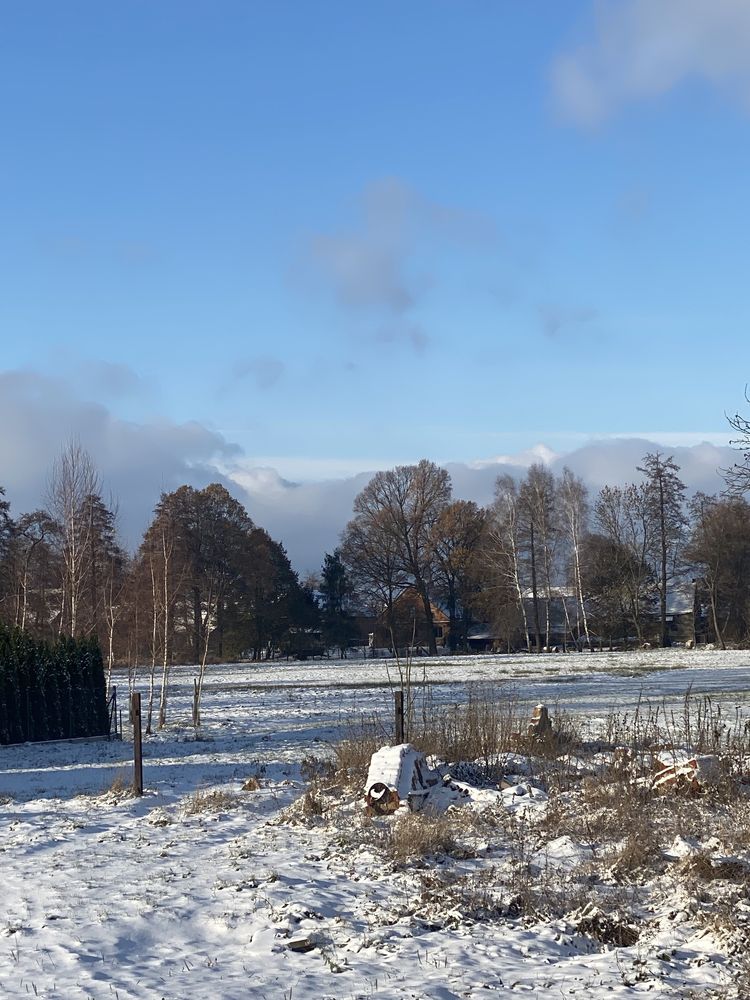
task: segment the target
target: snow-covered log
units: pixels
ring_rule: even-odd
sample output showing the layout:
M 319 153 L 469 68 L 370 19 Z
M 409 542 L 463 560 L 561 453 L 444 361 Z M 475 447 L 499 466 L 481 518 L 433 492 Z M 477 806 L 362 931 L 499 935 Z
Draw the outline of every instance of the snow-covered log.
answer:
M 721 768 L 718 758 L 713 755 L 700 755 L 674 751 L 668 754 L 663 752 L 658 755 L 656 763 L 657 770 L 653 779 L 652 786 L 655 791 L 662 792 L 680 787 L 694 794 L 700 793 L 706 786 L 714 785 L 721 779 Z
M 430 770 L 424 754 L 415 749 L 410 743 L 384 747 L 372 755 L 365 787 L 365 795 L 368 807 L 375 813 L 392 813 L 404 803 L 413 811 L 420 811 L 430 790 L 441 779 Z

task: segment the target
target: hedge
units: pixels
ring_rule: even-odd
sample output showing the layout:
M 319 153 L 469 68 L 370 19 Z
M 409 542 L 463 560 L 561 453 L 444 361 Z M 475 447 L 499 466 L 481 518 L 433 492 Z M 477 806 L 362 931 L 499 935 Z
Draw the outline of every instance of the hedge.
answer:
M 0 744 L 106 735 L 109 729 L 104 668 L 101 652 L 95 639 L 76 640 L 64 637 L 54 644 L 36 640 L 24 632 L 0 625 Z

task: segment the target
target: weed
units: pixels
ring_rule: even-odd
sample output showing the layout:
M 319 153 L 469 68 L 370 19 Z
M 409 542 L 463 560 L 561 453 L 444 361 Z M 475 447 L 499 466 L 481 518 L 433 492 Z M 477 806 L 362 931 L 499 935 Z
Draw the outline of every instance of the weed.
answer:
M 316 785 L 311 785 L 306 791 L 303 801 L 302 811 L 304 816 L 308 818 L 322 816 L 325 810 L 324 804 Z
M 134 794 L 132 774 L 126 768 L 116 772 L 110 783 L 102 788 L 101 796 L 112 799 L 115 803 L 123 799 L 131 798 Z
M 239 800 L 236 795 L 220 789 L 216 789 L 209 791 L 198 791 L 183 804 L 184 815 L 194 815 L 206 812 L 223 812 L 238 805 Z
M 439 855 L 450 855 L 459 848 L 455 835 L 455 823 L 453 817 L 432 815 L 428 813 L 411 813 L 407 812 L 397 818 L 390 828 L 390 835 L 388 839 L 388 851 L 396 861 L 401 862 Z

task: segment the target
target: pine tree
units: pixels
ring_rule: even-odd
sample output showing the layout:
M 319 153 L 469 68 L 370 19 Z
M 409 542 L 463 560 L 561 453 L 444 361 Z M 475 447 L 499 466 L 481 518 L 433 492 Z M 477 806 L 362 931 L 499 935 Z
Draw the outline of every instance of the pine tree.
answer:
M 637 469 L 645 475 L 645 493 L 647 509 L 653 523 L 655 541 L 653 555 L 655 566 L 655 575 L 658 581 L 660 604 L 660 640 L 663 647 L 669 645 L 667 622 L 667 594 L 668 584 L 673 575 L 686 524 L 684 512 L 685 496 L 685 486 L 678 476 L 679 468 L 671 457 L 663 458 L 659 452 L 646 454 L 643 466 Z

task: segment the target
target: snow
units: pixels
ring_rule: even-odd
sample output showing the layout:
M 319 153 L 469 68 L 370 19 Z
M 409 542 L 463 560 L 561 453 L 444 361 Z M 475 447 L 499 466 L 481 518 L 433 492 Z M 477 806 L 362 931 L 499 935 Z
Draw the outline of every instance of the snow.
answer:
M 500 791 L 459 782 L 471 812 L 497 816 L 496 825 L 466 833 L 458 819 L 468 807 L 448 808 L 466 852 L 414 864 L 385 864 L 380 844 L 394 820 L 365 818 L 359 794 L 327 798 L 324 816 L 304 817 L 302 763 L 328 756 L 359 715 L 392 717 L 387 661 L 212 666 L 206 680 L 200 739 L 188 724 L 195 667 L 175 669 L 170 694 L 168 729 L 144 740 L 145 796 L 134 800 L 121 792 L 131 777 L 132 744 L 91 742 L 0 748 L 0 997 L 38 997 L 65 1000 L 228 1000 L 251 997 L 285 1000 L 493 998 L 500 992 L 543 997 L 676 997 L 725 981 L 733 966 L 727 941 L 697 924 L 676 880 L 655 884 L 642 914 L 643 932 L 637 944 L 621 948 L 580 933 L 571 914 L 539 920 L 511 905 L 524 871 L 548 881 L 548 893 L 586 894 L 593 847 L 564 834 L 541 842 L 548 800 L 525 757 L 505 761 L 517 783 Z M 456 658 L 418 662 L 413 672 L 426 676 L 435 703 L 463 700 L 468 682 L 498 685 L 529 710 L 539 701 L 588 716 L 628 710 L 642 697 L 679 703 L 688 685 L 732 706 L 748 703 L 748 653 L 674 650 L 642 653 Z M 673 845 L 671 865 L 685 864 L 708 844 L 684 838 Z M 249 777 L 258 777 L 257 790 L 241 790 Z M 526 869 L 518 868 L 518 849 L 526 853 Z

